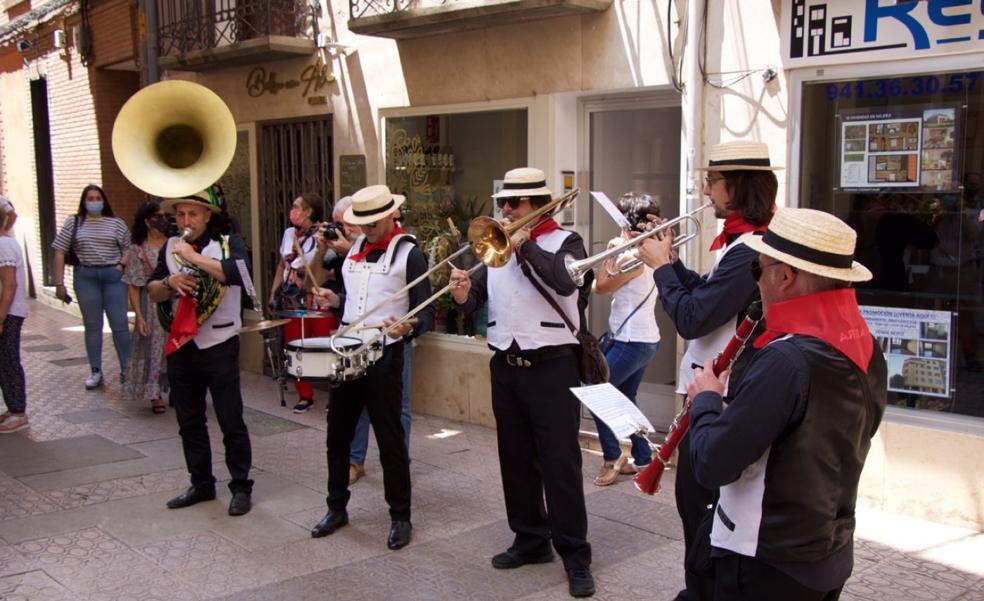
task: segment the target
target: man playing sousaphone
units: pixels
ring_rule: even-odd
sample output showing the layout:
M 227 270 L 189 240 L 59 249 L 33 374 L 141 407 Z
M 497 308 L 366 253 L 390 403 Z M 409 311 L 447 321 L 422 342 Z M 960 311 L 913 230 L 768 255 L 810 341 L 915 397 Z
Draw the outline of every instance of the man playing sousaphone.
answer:
M 170 396 L 175 408 L 186 462 L 191 478 L 191 488 L 166 503 L 168 508 L 175 509 L 214 499 L 216 495 L 206 418 L 206 389 L 211 393 L 216 416 L 224 437 L 226 464 L 231 475 L 229 515 L 242 515 L 250 511 L 253 481 L 249 477 L 251 462 L 251 444 L 244 419 L 240 386 L 238 330 L 241 326 L 241 288 L 243 283 L 236 262 L 246 260 L 245 244 L 238 235 L 221 235 L 224 217 L 214 194 L 207 191 L 185 197 L 164 199 L 161 210 L 174 213 L 180 237 L 169 237 L 148 284 L 150 300 L 158 303 L 162 324 L 170 331 L 165 346 Z
M 578 442 L 580 404 L 569 388 L 579 386 L 579 373 L 575 350 L 578 340 L 544 295 L 548 295 L 571 323 L 580 323 L 586 299 L 566 271 L 565 255 L 581 260 L 587 255 L 580 235 L 563 229 L 547 214 L 537 222 L 512 233 L 513 253 L 502 268 L 480 268 L 469 278 L 467 271 L 452 269 L 452 295 L 461 312 L 471 313 L 488 303 L 488 344 L 495 352 L 491 362 L 492 407 L 496 420 L 500 467 L 509 526 L 516 535 L 511 546 L 491 559 L 494 568 L 507 569 L 552 561 L 551 542 L 563 560 L 572 597 L 590 597 L 596 590 L 590 569 L 591 548 L 586 539 L 587 521 L 581 474 L 582 457 Z M 506 172 L 503 190 L 494 196 L 506 220 L 516 222 L 551 202 L 552 193 L 546 186 L 544 172 L 533 168 L 519 168 Z
M 384 491 L 392 522 L 387 541 L 388 549 L 395 550 L 407 545 L 411 538 L 411 487 L 408 456 L 401 421 L 402 379 L 405 343 L 430 329 L 435 308 L 431 305 L 418 312 L 416 325 L 405 322 L 389 331 L 382 357 L 367 369 L 363 377 L 341 382 L 331 395 L 327 416 L 328 512 L 310 533 L 316 538 L 326 536 L 348 523 L 350 448 L 357 423 L 365 407 L 376 436 L 383 471 Z M 357 191 L 344 215 L 345 222 L 360 226 L 363 233 L 352 245 L 339 271 L 341 292 L 336 293 L 324 288 L 312 290 L 323 304 L 339 310 L 342 325 L 365 319 L 365 324 L 389 326 L 427 300 L 431 293 L 427 277 L 405 292 L 406 285 L 428 271 L 427 257 L 395 221 L 395 214 L 406 198 L 392 194 L 386 185 L 374 185 Z M 374 315 L 367 315 L 366 310 L 383 305 Z

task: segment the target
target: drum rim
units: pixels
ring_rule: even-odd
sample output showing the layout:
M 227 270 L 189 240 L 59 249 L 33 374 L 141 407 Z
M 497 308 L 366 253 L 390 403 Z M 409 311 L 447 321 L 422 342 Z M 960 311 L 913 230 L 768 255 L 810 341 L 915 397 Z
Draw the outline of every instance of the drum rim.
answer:
M 335 336 L 311 336 L 304 338 L 299 338 L 285 343 L 286 350 L 313 353 L 332 352 L 330 344 L 323 347 L 313 347 L 303 346 L 303 341 L 321 339 L 330 341 Z M 352 340 L 353 344 L 343 345 L 339 348 L 345 349 L 360 346 L 363 342 L 360 338 L 348 336 L 342 336 L 340 340 Z M 294 344 L 301 341 L 302 345 Z
M 281 318 L 306 319 L 318 319 L 332 317 L 333 313 L 329 311 L 325 311 L 306 309 L 290 309 L 286 310 L 276 311 L 275 316 Z

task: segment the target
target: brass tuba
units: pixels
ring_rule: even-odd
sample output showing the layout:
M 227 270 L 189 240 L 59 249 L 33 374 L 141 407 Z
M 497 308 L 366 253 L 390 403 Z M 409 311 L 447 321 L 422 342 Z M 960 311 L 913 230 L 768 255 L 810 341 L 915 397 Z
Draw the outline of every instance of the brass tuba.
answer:
M 236 148 L 236 126 L 231 111 L 218 95 L 202 85 L 187 81 L 173 80 L 153 84 L 137 92 L 124 104 L 115 121 L 112 133 L 112 145 L 114 157 L 123 175 L 138 188 L 150 195 L 165 198 L 182 198 L 209 189 L 223 175 L 231 162 Z M 205 272 L 195 270 L 200 282 L 195 297 L 197 322 L 200 326 L 217 308 L 227 289 Z M 158 303 L 158 316 L 164 328 L 169 331 L 173 315 L 172 302 Z
M 112 133 L 113 155 L 124 176 L 139 189 L 151 195 L 166 198 L 179 198 L 202 191 L 218 181 L 231 163 L 236 147 L 236 125 L 230 110 L 220 97 L 204 86 L 188 81 L 173 80 L 153 84 L 140 90 L 125 103 L 115 121 Z

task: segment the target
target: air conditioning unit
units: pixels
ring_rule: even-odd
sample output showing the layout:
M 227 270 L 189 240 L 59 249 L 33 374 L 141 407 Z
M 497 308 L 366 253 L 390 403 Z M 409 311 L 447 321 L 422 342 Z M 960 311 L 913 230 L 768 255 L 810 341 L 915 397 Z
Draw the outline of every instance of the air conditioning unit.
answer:
M 61 49 L 65 48 L 67 45 L 67 36 L 65 31 L 61 29 L 56 29 L 53 33 L 53 44 L 54 48 Z

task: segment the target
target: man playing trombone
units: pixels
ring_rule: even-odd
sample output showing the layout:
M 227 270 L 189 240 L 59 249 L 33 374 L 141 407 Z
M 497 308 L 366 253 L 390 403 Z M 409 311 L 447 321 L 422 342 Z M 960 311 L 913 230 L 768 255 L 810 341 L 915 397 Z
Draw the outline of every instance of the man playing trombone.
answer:
M 490 364 L 492 405 L 496 420 L 500 467 L 508 521 L 515 534 L 513 545 L 492 558 L 493 568 L 506 569 L 552 561 L 551 541 L 564 562 L 572 597 L 592 596 L 595 589 L 590 569 L 591 548 L 586 539 L 587 519 L 582 485 L 581 456 L 578 440 L 581 407 L 569 388 L 579 386 L 578 363 L 574 353 L 578 341 L 544 295 L 548 295 L 573 324 L 581 322 L 589 281 L 582 295 L 564 267 L 566 254 L 580 260 L 587 255 L 580 235 L 561 229 L 552 218 L 562 199 L 552 200 L 542 170 L 521 167 L 505 173 L 504 188 L 494 197 L 507 223 L 506 232 L 511 234 L 512 252 L 506 247 L 504 254 L 509 261 L 499 268 L 480 267 L 471 277 L 463 270 L 451 269 L 452 297 L 463 313 L 471 313 L 488 303 L 488 343 L 495 352 Z
M 757 254 L 742 241 L 743 234 L 765 231 L 774 210 L 778 183 L 769 160 L 768 147 L 762 143 L 737 141 L 711 146 L 703 191 L 712 203 L 716 218 L 725 220 L 722 233 L 713 240 L 710 251 L 722 250 L 708 276 L 700 276 L 672 258 L 672 235 L 659 240 L 650 237 L 639 246 L 639 257 L 654 270 L 654 277 L 663 307 L 681 336 L 690 342 L 679 368 L 677 393 L 684 394 L 694 375 L 692 365 L 701 365 L 713 358 L 725 347 L 748 306 L 757 296 L 756 283 L 748 269 Z M 683 524 L 686 554 L 690 554 L 695 542 L 696 531 L 714 497 L 714 491 L 705 488 L 696 481 L 690 465 L 689 436 L 684 436 L 679 447 L 675 492 L 677 507 Z M 677 596 L 678 601 L 693 601 L 710 599 L 713 592 L 713 580 L 685 568 L 686 589 Z
M 327 536 L 348 523 L 350 445 L 361 413 L 366 408 L 378 442 L 383 473 L 385 499 L 389 506 L 392 523 L 386 544 L 393 551 L 407 545 L 411 538 L 411 487 L 408 456 L 401 421 L 402 378 L 405 340 L 428 331 L 433 320 L 434 308 L 430 305 L 418 312 L 416 326 L 406 322 L 390 329 L 381 358 L 369 367 L 363 377 L 341 382 L 331 395 L 327 417 L 328 512 L 312 530 L 312 538 Z M 389 327 L 430 297 L 430 286 L 426 277 L 408 290 L 406 285 L 427 272 L 427 259 L 411 237 L 403 233 L 393 217 L 406 198 L 392 193 L 385 185 L 374 185 L 356 192 L 344 216 L 346 222 L 360 226 L 363 235 L 353 243 L 341 267 L 341 294 L 320 287 L 314 293 L 329 307 L 340 309 L 342 325 L 362 320 Z M 378 305 L 378 319 L 368 315 L 367 310 Z

